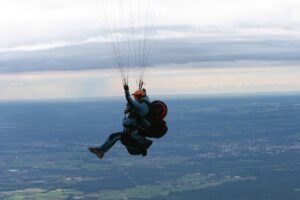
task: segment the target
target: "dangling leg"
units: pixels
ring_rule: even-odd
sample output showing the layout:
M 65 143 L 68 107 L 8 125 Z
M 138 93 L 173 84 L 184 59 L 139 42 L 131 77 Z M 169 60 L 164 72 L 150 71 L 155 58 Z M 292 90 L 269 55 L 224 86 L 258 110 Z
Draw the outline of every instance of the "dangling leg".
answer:
M 140 144 L 142 153 L 143 156 L 147 155 L 147 149 L 151 146 L 152 142 L 152 140 L 149 140 L 145 138 L 145 137 L 140 134 L 139 133 L 138 124 L 136 119 L 132 118 L 124 118 L 123 121 L 123 125 L 125 128 L 126 132 L 130 134 L 130 135 L 136 142 Z
M 141 145 L 141 151 L 143 156 L 146 156 L 147 154 L 147 150 L 152 144 L 152 140 L 150 140 L 145 137 L 141 135 L 140 135 L 138 130 L 131 132 L 131 137 Z
M 106 153 L 117 141 L 121 139 L 121 135 L 124 133 L 120 132 L 116 132 L 118 133 L 114 133 L 109 136 L 105 143 L 104 143 L 99 147 L 91 147 L 89 148 L 90 152 L 95 153 L 98 157 L 98 158 L 102 159 L 104 155 L 104 153 Z
M 114 133 L 109 136 L 105 143 L 104 142 L 100 148 L 104 153 L 108 151 L 117 141 L 121 139 L 121 134 L 122 136 L 123 132 L 116 132 L 118 133 Z

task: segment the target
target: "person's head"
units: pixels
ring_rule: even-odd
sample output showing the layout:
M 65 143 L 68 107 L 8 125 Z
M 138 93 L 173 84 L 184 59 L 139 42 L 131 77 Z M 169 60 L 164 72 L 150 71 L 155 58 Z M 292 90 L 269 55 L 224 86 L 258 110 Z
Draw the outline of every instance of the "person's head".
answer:
M 140 100 L 141 98 L 146 96 L 146 91 L 144 90 L 137 90 L 131 95 L 133 95 L 135 100 Z

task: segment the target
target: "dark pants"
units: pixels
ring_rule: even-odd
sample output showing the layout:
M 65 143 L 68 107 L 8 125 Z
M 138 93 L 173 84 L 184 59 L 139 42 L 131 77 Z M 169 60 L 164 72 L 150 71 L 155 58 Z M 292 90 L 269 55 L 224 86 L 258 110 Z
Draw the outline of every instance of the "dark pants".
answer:
M 107 152 L 116 142 L 120 140 L 123 133 L 124 132 L 119 132 L 111 134 L 105 142 L 105 143 L 100 146 L 100 149 L 105 152 Z

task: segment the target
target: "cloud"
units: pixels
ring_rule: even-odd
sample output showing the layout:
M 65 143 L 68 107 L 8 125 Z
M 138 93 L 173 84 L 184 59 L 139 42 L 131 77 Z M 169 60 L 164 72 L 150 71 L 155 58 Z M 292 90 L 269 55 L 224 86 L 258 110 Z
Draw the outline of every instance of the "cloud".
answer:
M 158 24 L 153 28 L 157 37 L 155 43 L 156 47 L 150 61 L 150 66 L 163 65 L 191 64 L 196 63 L 195 67 L 228 65 L 228 62 L 254 61 L 274 63 L 275 61 L 291 65 L 299 62 L 300 2 L 293 0 L 262 0 L 258 2 L 247 0 L 213 0 L 209 1 L 199 0 L 152 0 L 153 8 L 164 7 L 160 20 L 164 22 L 165 28 Z M 6 28 L 0 31 L 0 72 L 25 72 L 36 71 L 81 70 L 111 68 L 115 65 L 110 35 L 107 31 L 107 24 L 96 16 L 90 1 L 80 0 L 46 0 L 42 2 L 37 0 L 22 1 L 18 0 L 0 1 L 0 7 L 4 10 L 0 14 L 0 26 Z M 112 32 L 116 38 L 126 38 L 128 32 L 133 30 L 124 28 L 124 32 Z M 120 14 L 116 15 L 110 13 L 110 17 L 115 21 L 122 18 Z M 119 2 L 116 0 L 111 0 L 108 2 Z M 117 24 L 125 20 L 120 20 Z
M 300 52 L 300 42 L 287 40 L 243 40 L 239 41 L 227 40 L 217 41 L 195 38 L 189 39 L 162 39 L 156 42 L 158 46 L 154 49 L 150 64 L 153 67 L 163 65 L 171 67 L 178 64 L 199 67 L 224 67 L 228 66 L 245 67 L 251 67 L 251 65 L 269 66 L 273 65 L 275 67 L 279 64 L 294 65 L 298 64 L 300 60 L 299 56 Z M 69 71 L 94 69 L 117 68 L 114 60 L 115 56 L 111 44 L 98 42 L 92 42 L 83 44 L 56 48 L 37 51 L 16 51 L 0 53 L 0 72 L 19 72 L 42 71 Z M 133 60 L 137 57 L 133 56 L 128 59 Z
M 5 28 L 1 29 L 0 38 L 1 48 L 5 48 L 28 45 L 36 45 L 42 43 L 77 41 L 91 36 L 98 27 L 95 26 L 96 20 L 91 17 L 91 9 L 87 1 L 77 0 L 72 1 L 68 0 L 55 1 L 45 0 L 46 1 L 30 0 L 25 1 L 17 0 L 11 0 L 9 1 L 1 1 L 0 4 L 1 9 L 0 18 L 0 26 Z
M 155 26 L 163 24 L 167 27 L 191 27 L 192 34 L 202 37 L 209 35 L 216 38 L 233 37 L 268 37 L 270 36 L 299 38 L 300 24 L 300 3 L 296 0 L 262 0 L 254 2 L 250 0 L 212 0 L 208 1 L 204 0 L 144 0 L 154 5 L 151 8 L 151 12 L 160 11 L 159 23 L 155 22 Z M 4 27 L 0 33 L 0 39 L 1 49 L 14 48 L 22 46 L 33 46 L 49 44 L 59 44 L 79 43 L 93 37 L 103 34 L 103 30 L 107 29 L 108 22 L 103 19 L 103 10 L 94 11 L 93 7 L 99 0 L 85 1 L 87 0 L 29 0 L 25 1 L 19 0 L 12 0 L 8 1 L 0 1 L 1 12 L 0 15 L 0 27 Z M 117 13 L 109 13 L 108 17 L 116 26 L 132 23 L 127 20 L 116 21 L 116 18 L 121 19 L 127 17 L 123 10 L 124 17 Z M 185 37 L 189 37 L 183 29 L 180 28 L 173 32 L 168 32 Z M 148 21 L 147 11 L 145 15 L 142 19 L 142 23 Z M 110 0 L 109 2 L 119 2 L 116 0 Z M 121 5 L 117 5 L 121 11 Z M 106 6 L 109 12 L 110 7 Z M 101 16 L 96 17 L 97 14 Z

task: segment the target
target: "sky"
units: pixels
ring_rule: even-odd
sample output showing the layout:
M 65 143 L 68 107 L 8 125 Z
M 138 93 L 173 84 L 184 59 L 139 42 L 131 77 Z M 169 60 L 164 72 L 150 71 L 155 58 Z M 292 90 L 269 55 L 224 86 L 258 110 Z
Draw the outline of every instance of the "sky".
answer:
M 112 42 L 112 34 L 114 40 L 121 40 L 126 37 L 127 32 L 121 32 L 117 29 L 125 24 L 136 25 L 146 23 L 153 18 L 153 39 L 155 46 L 145 74 L 145 86 L 151 94 L 158 95 L 191 94 L 203 94 L 269 92 L 300 92 L 300 0 L 263 0 L 257 1 L 241 0 L 152 0 L 148 11 L 140 15 L 126 10 L 126 6 L 117 8 L 104 3 L 108 18 L 103 17 L 102 2 L 98 0 L 0 0 L 0 100 L 29 99 L 58 99 L 65 98 L 115 96 L 122 95 L 122 83 L 116 66 Z M 130 83 L 131 89 L 135 90 L 134 75 Z M 134 20 L 126 20 L 129 13 Z M 140 0 L 144 5 L 151 0 Z M 141 16 L 142 20 L 135 20 L 135 16 Z M 120 0 L 112 0 L 109 2 L 117 2 Z M 123 0 L 131 2 L 139 0 Z

